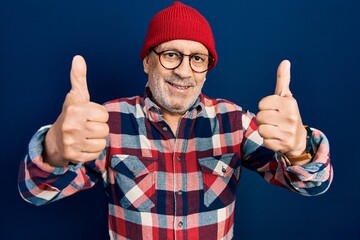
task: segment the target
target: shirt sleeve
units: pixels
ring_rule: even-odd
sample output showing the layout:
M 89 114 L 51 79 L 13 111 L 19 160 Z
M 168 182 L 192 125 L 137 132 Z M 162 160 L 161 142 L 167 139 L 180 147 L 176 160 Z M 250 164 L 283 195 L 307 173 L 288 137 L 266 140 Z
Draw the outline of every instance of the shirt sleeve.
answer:
M 51 126 L 46 126 L 39 129 L 34 135 L 30 141 L 28 148 L 28 151 L 24 159 L 20 164 L 18 178 L 18 187 L 20 194 L 24 200 L 35 205 L 42 205 L 53 202 L 78 192 L 92 187 L 101 177 L 104 171 L 105 151 L 100 155 L 99 159 L 86 163 L 70 164 L 64 167 L 54 167 L 44 162 L 42 157 L 44 137 Z
M 302 166 L 288 166 L 285 160 L 281 154 L 268 149 L 263 146 L 263 140 L 258 131 L 258 126 L 255 115 L 247 111 L 244 112 L 242 117 L 244 138 L 243 136 L 242 151 L 243 158 L 242 163 L 243 166 L 258 173 L 267 181 L 272 184 L 290 189 L 303 195 L 309 196 L 313 196 L 321 194 L 327 191 L 333 179 L 333 168 L 330 162 L 330 151 L 328 139 L 326 137 L 322 132 L 316 129 L 312 128 L 313 132 L 313 145 L 314 155 L 311 162 Z

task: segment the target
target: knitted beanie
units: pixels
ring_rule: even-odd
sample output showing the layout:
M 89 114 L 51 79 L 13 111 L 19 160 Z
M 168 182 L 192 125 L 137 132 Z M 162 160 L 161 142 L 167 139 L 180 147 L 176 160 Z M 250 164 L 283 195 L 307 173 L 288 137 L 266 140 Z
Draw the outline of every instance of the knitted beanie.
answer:
M 216 65 L 218 58 L 215 48 L 215 43 L 211 28 L 208 22 L 197 10 L 178 1 L 176 1 L 166 8 L 160 11 L 154 16 L 150 22 L 141 53 L 141 59 L 144 59 L 150 49 L 168 41 L 180 39 L 183 40 L 192 40 L 203 44 L 208 49 L 209 53 L 213 58 L 214 60 L 209 70 L 213 68 Z

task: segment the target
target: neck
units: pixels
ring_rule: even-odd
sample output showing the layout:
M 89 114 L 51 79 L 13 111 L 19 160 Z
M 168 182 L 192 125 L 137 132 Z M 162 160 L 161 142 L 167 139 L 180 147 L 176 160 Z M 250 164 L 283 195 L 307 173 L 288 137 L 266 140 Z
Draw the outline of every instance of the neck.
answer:
M 163 110 L 163 118 L 170 127 L 175 136 L 176 135 L 179 122 L 181 118 L 184 114 L 185 113 L 177 113 L 169 112 L 165 110 Z

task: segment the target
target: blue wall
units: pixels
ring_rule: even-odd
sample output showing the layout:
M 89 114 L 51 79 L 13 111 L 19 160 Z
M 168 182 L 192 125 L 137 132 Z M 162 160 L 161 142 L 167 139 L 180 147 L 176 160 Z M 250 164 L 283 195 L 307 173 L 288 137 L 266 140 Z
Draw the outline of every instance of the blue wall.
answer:
M 226 98 L 256 113 L 259 99 L 274 92 L 276 67 L 283 58 L 292 60 L 292 77 L 291 88 L 300 106 L 303 122 L 324 131 L 330 140 L 335 176 L 333 184 L 329 191 L 322 196 L 307 198 L 268 184 L 252 172 L 244 171 L 238 192 L 235 233 L 237 239 L 308 239 L 360 239 L 360 203 L 358 137 L 360 133 L 358 116 L 360 69 L 360 27 L 359 2 L 355 0 L 331 0 L 327 1 L 305 0 L 227 0 L 184 0 L 184 2 L 197 8 L 206 16 L 213 27 L 219 55 L 219 65 L 208 74 L 204 90 L 208 96 Z M 139 54 L 149 20 L 159 10 L 169 5 L 171 1 L 119 0 L 97 1 L 73 0 L 54 1 L 42 0 L 28 0 L 0 1 L 0 53 L 1 153 L 0 178 L 2 192 L 0 196 L 1 215 L 0 222 L 0 239 L 107 239 L 107 213 L 106 196 L 100 183 L 92 189 L 50 205 L 38 207 L 25 203 L 19 196 L 16 185 L 18 165 L 24 154 L 28 140 L 39 126 L 52 123 L 60 112 L 63 99 L 70 87 L 69 78 L 70 63 L 73 55 L 82 54 L 88 62 L 88 82 L 92 100 L 100 103 L 118 97 L 141 94 L 146 80 Z

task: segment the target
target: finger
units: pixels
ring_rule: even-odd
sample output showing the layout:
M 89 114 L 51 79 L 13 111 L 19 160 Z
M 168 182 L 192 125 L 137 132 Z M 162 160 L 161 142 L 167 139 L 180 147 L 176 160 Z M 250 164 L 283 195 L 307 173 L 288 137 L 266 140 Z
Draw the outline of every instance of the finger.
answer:
M 86 75 L 87 74 L 87 70 L 86 63 L 83 57 L 79 55 L 78 55 L 73 58 L 71 72 L 70 71 L 71 90 L 70 92 L 74 93 L 74 94 L 80 102 L 87 102 L 90 100 L 90 96 L 88 91 Z
M 92 141 L 92 147 L 87 147 L 88 144 L 82 145 L 84 144 L 78 144 L 77 148 L 72 149 L 68 149 L 63 155 L 66 160 L 74 163 L 81 162 L 86 162 L 94 160 L 98 158 L 99 156 L 103 151 L 106 146 L 106 141 L 104 138 L 103 142 L 105 143 L 94 143 L 93 139 Z
M 96 153 L 100 152 L 105 149 L 106 145 L 106 139 L 102 138 L 104 139 L 86 139 L 83 146 L 80 146 L 81 150 L 81 152 L 86 153 Z
M 275 95 L 282 96 L 280 97 L 285 97 L 292 96 L 292 94 L 290 90 L 290 69 L 291 65 L 289 61 L 287 60 L 283 60 L 280 64 L 277 71 L 277 78 L 275 91 Z
M 84 110 L 88 113 L 86 113 L 87 119 L 88 121 L 92 121 L 104 123 L 108 121 L 109 115 L 108 111 L 107 110 L 104 106 L 93 102 L 90 102 L 86 104 L 87 110 Z
M 272 95 L 265 97 L 259 101 L 258 107 L 260 111 L 265 110 L 276 110 L 276 111 L 280 109 L 282 104 L 281 103 L 282 97 L 280 97 L 277 95 Z
M 93 153 L 85 152 L 80 152 L 76 153 L 76 157 L 67 158 L 67 160 L 75 164 L 81 162 L 88 162 L 97 159 L 102 152 L 102 150 L 98 152 L 91 152 Z
M 83 125 L 79 125 L 79 121 L 82 124 L 88 121 L 91 121 L 105 123 L 108 121 L 109 115 L 106 108 L 99 104 L 93 102 L 81 103 L 73 103 L 75 97 L 73 93 L 68 93 L 65 101 L 63 109 L 64 115 L 68 121 L 74 123 L 69 128 L 78 128 Z
M 257 113 L 256 118 L 256 119 L 260 125 L 263 124 L 277 126 L 279 121 L 279 119 L 281 116 L 279 112 L 278 111 L 270 110 L 264 110 L 266 111 L 261 111 Z
M 264 139 L 264 142 L 263 143 L 265 147 L 274 151 L 283 152 L 284 152 L 284 148 L 282 144 L 282 141 L 278 140 L 279 139 L 275 139 L 269 138 L 271 139 Z
M 262 125 L 259 125 L 258 130 L 260 136 L 265 139 L 281 140 L 277 134 L 276 134 L 279 130 L 277 126 L 264 124 L 260 124 Z
M 106 138 L 109 134 L 109 127 L 107 123 L 103 123 L 97 122 L 90 121 L 86 122 L 86 132 L 85 134 L 87 139 L 102 139 Z

